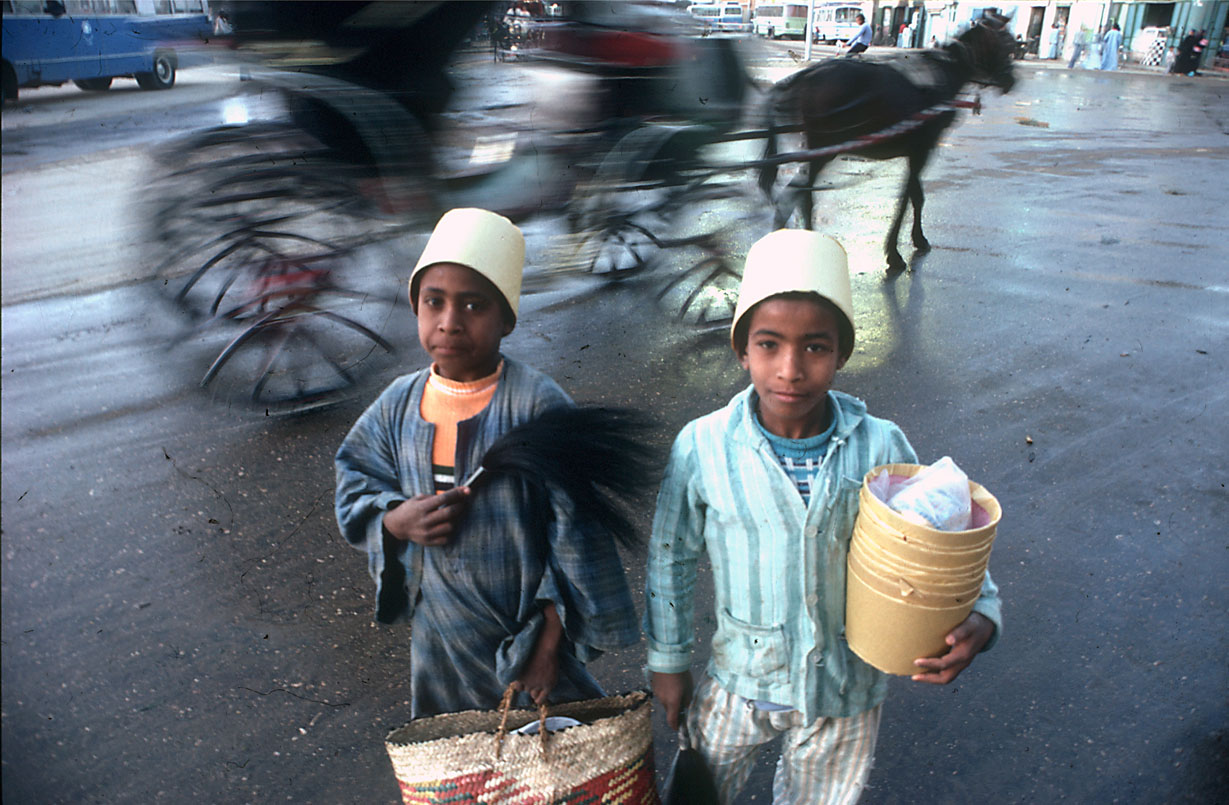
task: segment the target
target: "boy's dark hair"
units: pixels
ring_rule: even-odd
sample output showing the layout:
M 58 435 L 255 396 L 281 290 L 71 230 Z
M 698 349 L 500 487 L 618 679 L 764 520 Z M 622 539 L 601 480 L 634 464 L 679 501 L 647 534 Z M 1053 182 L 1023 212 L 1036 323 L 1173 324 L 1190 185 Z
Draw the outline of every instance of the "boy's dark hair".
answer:
M 733 342 L 737 356 L 745 355 L 749 336 L 750 323 L 757 308 L 765 302 L 779 299 L 789 301 L 810 301 L 816 303 L 833 315 L 838 325 L 838 353 L 843 360 L 847 360 L 852 352 L 854 341 L 854 330 L 852 324 L 841 310 L 827 298 L 817 293 L 809 291 L 793 291 L 772 295 L 758 302 L 746 311 L 735 327 L 733 335 Z
M 510 329 L 516 325 L 516 317 L 504 295 L 494 283 L 477 271 L 463 265 L 479 277 L 485 288 L 498 303 L 503 321 Z M 420 281 L 422 277 L 432 266 L 428 266 L 414 275 L 410 283 L 410 298 L 412 310 L 417 316 L 417 310 Z

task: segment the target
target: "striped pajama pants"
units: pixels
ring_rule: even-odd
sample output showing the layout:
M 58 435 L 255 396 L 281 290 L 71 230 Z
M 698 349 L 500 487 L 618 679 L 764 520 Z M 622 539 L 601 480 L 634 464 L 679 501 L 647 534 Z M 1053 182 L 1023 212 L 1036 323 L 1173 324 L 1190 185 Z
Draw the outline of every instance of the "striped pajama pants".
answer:
M 820 718 L 807 725 L 798 710 L 770 711 L 757 709 L 751 701 L 723 689 L 712 677 L 704 677 L 688 709 L 688 726 L 692 742 L 708 763 L 724 805 L 733 805 L 749 777 L 755 757 L 762 745 L 782 734 L 783 744 L 773 783 L 773 805 L 814 805 L 818 803 L 854 803 L 860 798 L 871 768 L 879 726 L 882 705 L 848 718 Z

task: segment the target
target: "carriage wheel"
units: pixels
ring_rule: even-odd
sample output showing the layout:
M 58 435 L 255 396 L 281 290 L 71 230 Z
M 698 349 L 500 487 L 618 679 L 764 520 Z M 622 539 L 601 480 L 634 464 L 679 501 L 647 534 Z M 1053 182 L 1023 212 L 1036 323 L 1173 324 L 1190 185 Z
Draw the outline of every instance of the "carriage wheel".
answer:
M 617 277 L 643 270 L 651 264 L 669 230 L 672 213 L 677 209 L 680 197 L 692 189 L 692 174 L 700 165 L 700 150 L 714 140 L 715 132 L 707 126 L 672 126 L 651 124 L 635 129 L 623 137 L 603 159 L 592 180 L 577 188 L 575 211 L 570 221 L 577 243 L 575 263 L 587 271 Z
M 196 380 L 216 398 L 281 413 L 332 402 L 353 392 L 366 378 L 388 366 L 394 349 L 385 334 L 396 322 L 394 309 L 403 295 L 410 259 L 398 253 L 400 236 L 417 229 L 434 214 L 428 192 L 421 218 L 402 208 L 393 216 L 381 210 L 378 176 L 339 161 L 317 141 L 289 125 L 264 125 L 212 129 L 160 153 L 149 205 L 151 253 L 157 258 L 156 286 L 188 325 L 174 341 L 196 371 Z

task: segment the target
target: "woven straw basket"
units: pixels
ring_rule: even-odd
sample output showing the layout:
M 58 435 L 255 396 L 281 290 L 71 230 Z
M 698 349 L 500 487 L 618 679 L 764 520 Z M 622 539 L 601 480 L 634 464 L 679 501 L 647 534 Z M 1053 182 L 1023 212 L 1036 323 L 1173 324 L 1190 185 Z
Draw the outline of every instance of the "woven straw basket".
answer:
M 406 805 L 434 805 L 438 803 L 501 805 L 550 805 L 581 802 L 608 805 L 659 805 L 654 779 L 650 697 L 643 691 L 624 695 L 551 706 L 549 715 L 569 717 L 584 723 L 547 735 L 521 735 L 509 733 L 545 716 L 537 711 L 504 709 L 511 697 L 506 695 L 504 707 L 496 711 L 468 711 L 417 719 L 389 733 L 385 743 Z
M 846 583 L 846 636 L 850 649 L 865 662 L 884 672 L 906 676 L 919 672 L 913 662 L 916 658 L 939 656 L 947 650 L 945 636 L 968 616 L 980 592 L 1001 512 L 1000 503 L 980 485 L 970 482 L 973 514 L 971 529 L 953 532 L 940 531 L 903 518 L 869 490 L 867 483 L 885 469 L 894 478 L 914 476 L 926 467 L 912 464 L 891 464 L 875 468 L 865 477 L 860 494 L 860 505 L 848 553 Z

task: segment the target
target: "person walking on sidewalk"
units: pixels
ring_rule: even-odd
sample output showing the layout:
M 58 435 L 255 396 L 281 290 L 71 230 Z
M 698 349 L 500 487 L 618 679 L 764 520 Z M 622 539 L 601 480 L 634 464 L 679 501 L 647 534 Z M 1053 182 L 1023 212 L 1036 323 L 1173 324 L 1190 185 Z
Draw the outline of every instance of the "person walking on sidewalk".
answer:
M 1085 51 L 1089 44 L 1089 32 L 1086 26 L 1082 26 L 1076 34 L 1073 44 L 1073 50 L 1071 58 L 1068 64 L 1068 69 L 1072 69 L 1078 64 L 1085 55 Z
M 1103 38 L 1100 70 L 1117 70 L 1119 62 L 1119 52 L 1122 42 L 1122 35 L 1118 23 L 1114 22 Z
M 860 27 L 853 36 L 844 44 L 848 49 L 845 56 L 852 56 L 867 50 L 871 42 L 872 36 L 872 30 L 864 15 L 859 12 L 855 18 Z
M 1171 73 L 1178 74 L 1195 75 L 1198 64 L 1198 57 L 1201 34 L 1192 28 L 1186 37 L 1181 40 L 1177 50 L 1177 55 L 1170 69 Z
M 1061 36 L 1060 23 L 1056 20 L 1052 25 L 1047 34 L 1046 41 L 1046 54 L 1045 59 L 1049 60 L 1053 60 L 1058 58 L 1061 51 L 1061 47 L 1060 36 Z

